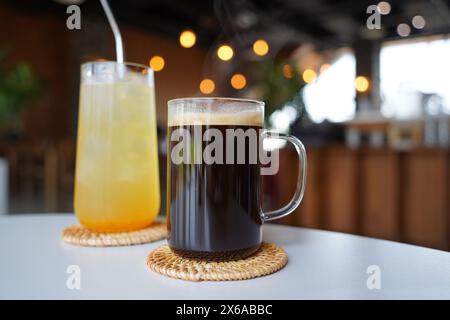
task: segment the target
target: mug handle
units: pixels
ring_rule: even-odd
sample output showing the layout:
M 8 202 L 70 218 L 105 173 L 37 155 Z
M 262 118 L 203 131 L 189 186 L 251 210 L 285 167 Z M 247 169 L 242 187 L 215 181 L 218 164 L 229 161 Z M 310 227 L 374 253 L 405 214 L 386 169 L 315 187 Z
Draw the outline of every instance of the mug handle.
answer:
M 280 209 L 272 211 L 266 212 L 261 211 L 261 217 L 264 223 L 265 222 L 281 218 L 286 216 L 293 212 L 297 208 L 301 202 L 304 195 L 307 173 L 307 159 L 305 147 L 299 139 L 291 135 L 275 132 L 264 130 L 262 134 L 263 139 L 275 139 L 284 140 L 293 144 L 297 152 L 299 159 L 299 169 L 297 181 L 297 185 L 296 190 L 292 198 L 288 204 Z

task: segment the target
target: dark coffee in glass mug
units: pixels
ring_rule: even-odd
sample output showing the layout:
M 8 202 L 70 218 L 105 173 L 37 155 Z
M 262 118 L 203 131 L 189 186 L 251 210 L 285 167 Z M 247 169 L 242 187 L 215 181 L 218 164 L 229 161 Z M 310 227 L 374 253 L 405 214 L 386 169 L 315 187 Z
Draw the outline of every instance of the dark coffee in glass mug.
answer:
M 301 142 L 293 136 L 270 132 L 263 130 L 264 116 L 264 102 L 250 100 L 223 98 L 188 98 L 171 100 L 168 104 L 167 194 L 167 218 L 169 247 L 176 253 L 185 257 L 219 261 L 245 258 L 258 250 L 262 241 L 262 226 L 263 222 L 283 217 L 295 210 L 302 200 L 306 179 L 306 157 L 305 150 Z M 263 139 L 281 139 L 293 143 L 300 157 L 298 184 L 297 189 L 290 203 L 281 209 L 266 213 L 261 211 L 261 162 L 258 156 L 262 151 Z M 275 157 L 272 161 L 279 161 Z

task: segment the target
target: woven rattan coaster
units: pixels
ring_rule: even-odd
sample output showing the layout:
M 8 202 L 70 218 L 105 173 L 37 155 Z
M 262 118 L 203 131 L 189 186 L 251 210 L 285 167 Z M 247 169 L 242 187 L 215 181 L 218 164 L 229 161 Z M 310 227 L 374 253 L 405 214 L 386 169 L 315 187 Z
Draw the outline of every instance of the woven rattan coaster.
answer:
M 211 262 L 184 258 L 173 253 L 167 245 L 161 246 L 150 253 L 147 258 L 147 264 L 150 269 L 156 272 L 166 276 L 178 279 L 194 281 L 218 281 L 241 280 L 249 279 L 259 277 L 273 273 L 284 267 L 287 263 L 288 257 L 285 251 L 276 245 L 268 243 L 262 243 L 260 249 L 251 256 L 241 260 L 222 262 Z
M 62 234 L 62 238 L 64 242 L 76 245 L 95 247 L 118 246 L 124 246 L 148 243 L 160 240 L 166 238 L 167 230 L 165 223 L 156 222 L 146 228 L 130 232 L 112 233 L 99 233 L 91 231 L 79 225 L 75 225 L 65 228 Z

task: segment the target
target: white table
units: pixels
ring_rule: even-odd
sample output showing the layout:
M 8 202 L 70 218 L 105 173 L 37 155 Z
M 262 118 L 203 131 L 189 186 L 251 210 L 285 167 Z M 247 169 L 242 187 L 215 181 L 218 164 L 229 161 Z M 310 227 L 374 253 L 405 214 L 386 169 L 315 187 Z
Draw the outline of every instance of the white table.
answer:
M 322 299 L 439 298 L 450 299 L 450 253 L 415 246 L 339 233 L 273 225 L 265 225 L 264 230 L 264 239 L 282 246 L 290 256 L 286 267 L 275 274 L 251 280 L 231 282 L 191 282 L 167 278 L 148 270 L 145 263 L 146 256 L 152 249 L 165 243 L 161 241 L 152 244 L 128 247 L 104 248 L 86 248 L 61 243 L 60 234 L 64 227 L 76 222 L 74 215 L 33 215 L 0 217 L 0 298 L 37 298 L 86 299 L 99 298 L 150 299 Z M 79 265 L 81 272 L 81 290 L 69 290 L 65 284 L 69 276 L 66 272 L 69 265 Z M 368 290 L 366 283 L 368 276 L 366 270 L 369 265 L 379 265 L 381 272 L 381 289 Z

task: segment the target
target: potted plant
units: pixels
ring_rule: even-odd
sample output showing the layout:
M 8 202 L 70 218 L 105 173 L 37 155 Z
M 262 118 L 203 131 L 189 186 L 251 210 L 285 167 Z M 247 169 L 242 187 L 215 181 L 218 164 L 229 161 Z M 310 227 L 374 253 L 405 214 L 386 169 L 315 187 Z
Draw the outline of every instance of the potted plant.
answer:
M 270 60 L 265 60 L 254 65 L 253 72 L 255 78 L 260 80 L 257 86 L 258 98 L 265 102 L 265 115 L 266 125 L 270 128 L 276 129 L 282 131 L 288 132 L 290 126 L 294 120 L 303 115 L 304 111 L 303 90 L 305 83 L 301 77 L 295 69 L 295 62 L 288 60 L 280 60 L 276 61 Z M 286 128 L 282 129 L 274 126 L 272 115 L 288 111 L 290 120 L 285 123 Z
M 11 134 L 15 134 L 21 131 L 22 127 L 21 115 L 24 110 L 32 105 L 32 104 L 42 93 L 45 86 L 45 81 L 34 74 L 30 66 L 24 62 L 20 62 L 12 64 L 6 63 L 7 49 L 0 49 L 0 134 L 2 138 L 6 138 Z
M 0 49 L 0 138 L 3 144 L 7 144 L 12 139 L 20 134 L 22 130 L 22 122 L 21 118 L 22 112 L 32 104 L 42 93 L 45 86 L 45 81 L 34 74 L 30 66 L 24 62 L 9 64 L 6 61 L 8 50 L 4 49 Z M 0 153 L 0 214 L 6 213 L 8 205 L 8 163 L 4 156 L 4 151 Z

